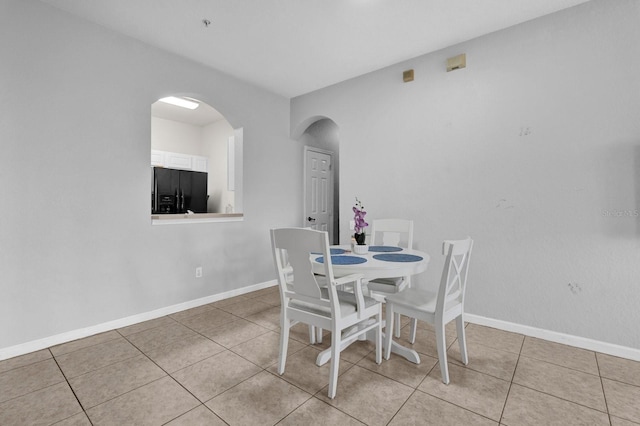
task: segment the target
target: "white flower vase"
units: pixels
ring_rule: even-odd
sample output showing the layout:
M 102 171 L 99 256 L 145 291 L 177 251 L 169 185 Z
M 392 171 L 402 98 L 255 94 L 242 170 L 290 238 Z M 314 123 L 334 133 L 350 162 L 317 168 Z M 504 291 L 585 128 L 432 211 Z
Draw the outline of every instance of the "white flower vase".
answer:
M 367 254 L 369 249 L 369 247 L 367 244 L 361 245 L 357 245 L 357 244 L 353 246 L 353 252 L 356 254 L 361 254 L 359 255 Z

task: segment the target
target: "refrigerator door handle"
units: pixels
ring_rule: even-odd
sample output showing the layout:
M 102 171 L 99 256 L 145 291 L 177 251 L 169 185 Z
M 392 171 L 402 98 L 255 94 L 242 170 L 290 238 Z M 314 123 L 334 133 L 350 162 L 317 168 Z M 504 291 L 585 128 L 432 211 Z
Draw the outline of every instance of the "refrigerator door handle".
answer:
M 158 187 L 157 177 L 155 174 L 155 170 L 154 173 L 154 186 L 153 190 L 154 192 L 154 196 L 152 200 L 152 211 L 153 213 L 157 213 L 158 206 L 159 202 Z

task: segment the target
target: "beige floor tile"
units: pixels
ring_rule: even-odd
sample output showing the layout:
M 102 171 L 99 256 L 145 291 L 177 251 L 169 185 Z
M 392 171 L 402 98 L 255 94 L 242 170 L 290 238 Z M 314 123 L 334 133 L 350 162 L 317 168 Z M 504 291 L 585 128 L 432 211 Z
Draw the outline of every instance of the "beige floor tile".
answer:
M 175 324 L 175 320 L 174 320 L 168 316 L 165 316 L 138 323 L 125 327 L 118 329 L 118 332 L 123 336 L 127 336 L 147 330 L 151 329 L 170 325 Z
M 456 339 L 457 335 L 456 322 L 452 321 L 445 325 L 445 333 L 447 338 Z M 418 329 L 424 329 L 429 331 L 435 334 L 435 330 L 433 326 L 427 322 L 421 321 L 417 321 Z M 410 318 L 403 317 L 403 326 L 408 326 L 410 322 Z M 404 320 L 406 318 L 406 322 Z
M 330 400 L 327 395 L 328 389 L 324 388 L 316 394 L 317 397 L 331 405 L 368 425 L 386 425 L 406 401 L 415 389 L 355 365 L 338 378 L 336 399 Z
M 51 352 L 47 349 L 42 350 L 0 361 L 0 374 L 13 369 L 22 367 L 27 365 L 46 360 L 52 358 Z
M 17 368 L 0 374 L 0 402 L 7 401 L 53 385 L 65 381 L 64 377 L 57 365 L 53 359 L 49 359 Z
M 422 355 L 420 364 L 415 364 L 409 361 L 400 355 L 392 354 L 389 360 L 383 360 L 380 365 L 376 364 L 375 359 L 375 352 L 371 352 L 366 357 L 359 361 L 357 365 L 397 381 L 413 388 L 417 387 L 437 363 L 437 359 L 426 355 Z
M 75 415 L 56 423 L 55 422 L 55 426 L 91 426 L 91 423 L 87 416 L 85 412 L 82 412 Z
M 520 356 L 513 382 L 545 393 L 605 412 L 606 408 L 600 377 L 579 371 L 523 356 Z
M 113 330 L 107 332 L 72 341 L 49 348 L 53 356 L 57 356 L 68 353 L 73 351 L 103 343 L 111 340 L 121 338 L 121 335 L 117 331 Z
M 213 308 L 205 311 L 199 314 L 187 317 L 180 320 L 182 324 L 197 332 L 202 333 L 212 329 L 239 319 L 240 318 L 216 308 Z
M 11 400 L 0 403 L 0 425 L 48 425 L 68 418 L 83 411 L 66 382 L 63 382 L 19 397 Z
M 103 367 L 140 355 L 140 351 L 136 348 L 124 338 L 121 337 L 117 339 L 81 349 L 62 355 L 56 357 L 57 362 L 67 378 L 72 378 Z
M 281 300 L 279 292 L 277 293 L 273 293 L 267 294 L 254 298 L 253 300 L 259 301 L 276 307 L 280 307 L 281 303 Z
M 161 347 L 166 346 L 191 336 L 195 336 L 197 333 L 181 324 L 174 321 L 172 324 L 153 328 L 126 336 L 127 339 L 141 351 L 144 353 L 155 350 Z
M 603 377 L 618 381 L 637 386 L 640 386 L 640 362 L 621 358 L 600 353 L 596 353 L 600 375 Z
M 225 348 L 207 338 L 200 335 L 193 335 L 147 352 L 146 355 L 166 371 L 171 373 L 203 360 L 225 350 Z
M 70 384 L 85 410 L 163 377 L 167 374 L 158 367 L 144 355 L 140 355 L 70 379 Z
M 262 370 L 252 363 L 229 351 L 225 351 L 176 372 L 171 375 L 201 401 L 205 402 L 210 399 L 254 375 Z
M 611 426 L 636 426 L 640 424 L 623 419 L 612 416 L 610 416 Z
M 186 319 L 190 317 L 202 314 L 211 310 L 218 309 L 211 304 L 205 304 L 200 306 L 189 309 L 171 314 L 168 316 L 175 320 L 181 322 Z
M 251 298 L 244 295 L 240 295 L 233 297 L 229 298 L 218 301 L 211 304 L 212 305 L 217 308 L 223 307 L 229 305 L 235 304 L 249 299 Z
M 450 383 L 446 385 L 442 382 L 439 365 L 435 366 L 431 372 L 418 388 L 419 390 L 494 420 L 499 421 L 511 382 L 506 381 L 453 364 L 449 364 Z
M 516 353 L 520 353 L 524 339 L 524 336 L 520 334 L 509 332 L 475 324 L 468 324 L 465 331 L 467 342 L 480 344 L 497 349 Z
M 364 424 L 316 398 L 311 398 L 281 421 L 278 425 L 283 426 L 315 425 L 324 426 L 333 426 L 337 425 L 344 426 L 362 426 Z
M 640 387 L 630 385 L 606 379 L 602 379 L 606 399 L 609 411 L 611 415 L 638 423 L 640 423 Z
M 391 426 L 417 425 L 426 426 L 430 425 L 437 426 L 480 425 L 484 425 L 489 426 L 493 425 L 498 426 L 497 422 L 484 417 L 462 408 L 419 391 L 415 391 L 389 424 Z
M 522 350 L 522 355 L 566 367 L 597 375 L 599 374 L 595 354 L 594 352 L 553 342 L 543 340 L 531 337 L 526 337 Z
M 200 404 L 197 400 L 172 379 L 169 377 L 165 377 L 92 408 L 86 411 L 94 426 L 105 425 L 156 425 L 163 424 L 191 410 Z
M 224 426 L 227 424 L 223 421 L 204 405 L 201 405 L 186 413 L 166 424 L 168 426 Z
M 234 347 L 230 350 L 246 359 L 263 368 L 265 368 L 278 362 L 280 350 L 280 334 L 270 331 L 257 337 Z M 287 355 L 289 356 L 306 347 L 307 345 L 293 339 L 289 339 L 287 351 Z
M 571 425 L 586 425 L 593 426 L 610 424 L 608 415 L 599 411 L 514 384 L 511 388 L 500 424 L 510 426 Z
M 270 331 L 270 330 L 243 319 L 240 319 L 203 332 L 202 333 L 207 337 L 226 348 L 231 348 Z
M 467 342 L 468 363 L 466 367 L 476 371 L 490 375 L 504 380 L 511 381 L 516 368 L 519 355 L 515 353 L 492 348 L 473 342 Z M 457 339 L 450 347 L 448 351 L 448 362 L 463 365 L 458 342 Z
M 288 355 L 285 367 L 285 371 L 283 375 L 278 375 L 277 369 L 277 365 L 271 365 L 267 370 L 275 375 L 302 389 L 311 394 L 314 394 L 329 384 L 330 364 L 329 362 L 320 367 L 316 366 L 316 358 L 320 351 L 312 347 L 308 346 L 294 354 Z M 347 361 L 341 359 L 339 366 L 339 376 L 354 365 Z
M 232 314 L 243 318 L 271 308 L 275 305 L 271 304 L 262 302 L 256 299 L 247 299 L 234 304 L 227 305 L 220 307 L 220 309 L 227 312 Z
M 247 316 L 245 319 L 252 322 L 269 329 L 273 331 L 280 332 L 280 307 L 275 307 Z
M 293 411 L 311 397 L 311 395 L 265 371 L 263 371 L 233 388 L 210 400 L 206 404 L 209 408 L 226 422 L 232 425 L 273 425 Z

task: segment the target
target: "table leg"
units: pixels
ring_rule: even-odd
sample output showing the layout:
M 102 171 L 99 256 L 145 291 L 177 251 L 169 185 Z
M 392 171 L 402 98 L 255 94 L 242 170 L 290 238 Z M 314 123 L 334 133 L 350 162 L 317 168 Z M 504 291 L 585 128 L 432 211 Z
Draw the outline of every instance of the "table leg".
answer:
M 391 342 L 391 352 L 399 355 L 416 364 L 420 364 L 420 356 L 415 350 L 405 347 L 393 340 Z M 318 354 L 316 361 L 316 365 L 321 366 L 323 365 L 331 359 L 331 350 L 329 348 Z M 343 341 L 341 345 L 340 353 L 359 338 L 355 335 L 354 337 Z M 367 333 L 367 340 L 375 342 L 375 331 L 372 330 Z M 384 346 L 386 329 L 383 333 L 382 341 Z

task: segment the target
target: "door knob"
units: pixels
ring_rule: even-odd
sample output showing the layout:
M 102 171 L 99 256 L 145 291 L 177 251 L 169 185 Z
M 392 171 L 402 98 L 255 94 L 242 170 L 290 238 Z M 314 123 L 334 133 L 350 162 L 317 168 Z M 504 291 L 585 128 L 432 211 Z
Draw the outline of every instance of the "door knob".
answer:
M 316 220 L 315 218 L 309 217 L 306 219 L 310 222 L 315 222 Z

